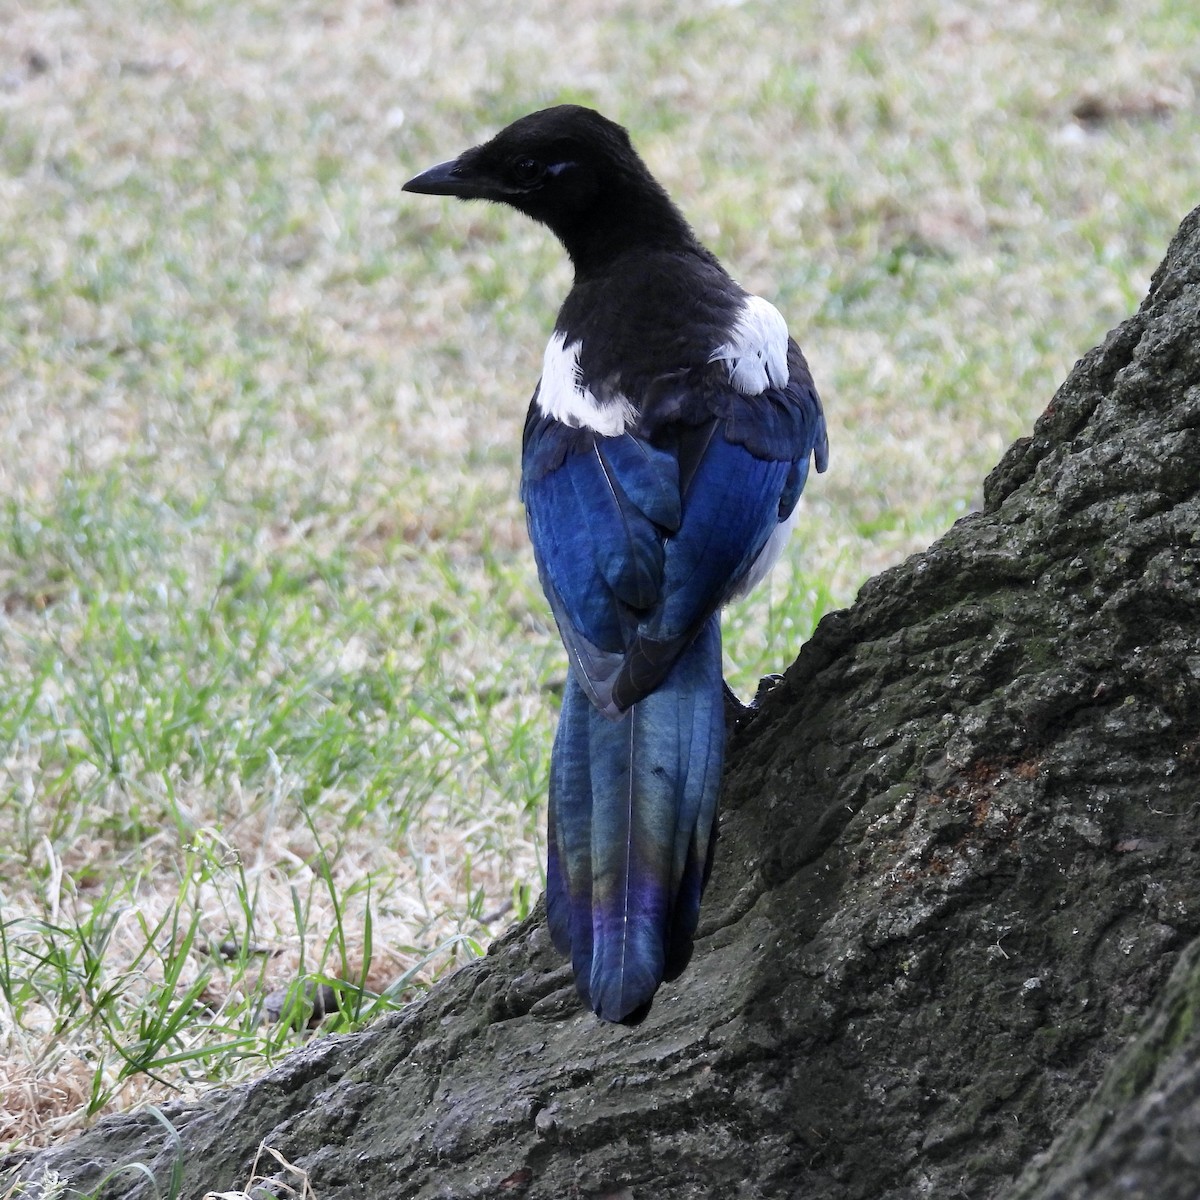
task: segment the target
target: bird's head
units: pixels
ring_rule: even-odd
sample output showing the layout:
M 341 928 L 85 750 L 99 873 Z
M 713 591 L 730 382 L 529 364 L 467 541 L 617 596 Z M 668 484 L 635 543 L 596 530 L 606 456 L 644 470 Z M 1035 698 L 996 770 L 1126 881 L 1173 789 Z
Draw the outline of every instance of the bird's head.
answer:
M 636 242 L 647 232 L 665 230 L 690 236 L 687 226 L 634 149 L 625 129 L 593 110 L 575 105 L 562 105 L 522 116 L 491 139 L 423 172 L 404 184 L 404 191 L 502 202 L 547 225 L 560 238 L 578 267 L 602 250 L 610 254 L 623 248 L 621 241 Z

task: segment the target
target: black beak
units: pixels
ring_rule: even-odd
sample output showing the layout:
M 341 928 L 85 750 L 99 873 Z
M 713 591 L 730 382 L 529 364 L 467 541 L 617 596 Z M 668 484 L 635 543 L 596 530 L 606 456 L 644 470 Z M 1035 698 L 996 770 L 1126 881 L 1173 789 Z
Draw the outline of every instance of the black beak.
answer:
M 493 193 L 493 189 L 487 187 L 484 180 L 477 177 L 459 158 L 433 166 L 405 183 L 402 190 L 415 193 L 456 197 L 465 199 L 478 198 L 489 198 Z

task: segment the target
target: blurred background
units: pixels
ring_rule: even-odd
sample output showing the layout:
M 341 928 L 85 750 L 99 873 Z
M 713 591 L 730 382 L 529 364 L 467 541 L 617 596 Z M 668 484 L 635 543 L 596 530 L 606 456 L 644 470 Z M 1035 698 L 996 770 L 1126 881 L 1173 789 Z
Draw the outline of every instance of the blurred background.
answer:
M 315 1028 L 349 1029 L 411 997 L 529 910 L 540 891 L 546 766 L 565 661 L 537 585 L 517 493 L 520 429 L 570 267 L 549 234 L 511 212 L 400 194 L 402 181 L 540 106 L 584 102 L 620 122 L 706 242 L 747 288 L 773 300 L 806 350 L 830 417 L 831 471 L 810 483 L 797 536 L 771 581 L 726 617 L 728 678 L 743 694 L 790 661 L 823 612 L 850 603 L 863 580 L 925 546 L 978 503 L 982 481 L 1010 442 L 1028 431 L 1075 360 L 1137 306 L 1177 224 L 1200 199 L 1200 10 L 1192 0 L 794 2 L 498 0 L 86 0 L 65 4 L 0 1 L 0 1088 L 0 1150 L 59 1137 L 103 1112 L 258 1072 Z

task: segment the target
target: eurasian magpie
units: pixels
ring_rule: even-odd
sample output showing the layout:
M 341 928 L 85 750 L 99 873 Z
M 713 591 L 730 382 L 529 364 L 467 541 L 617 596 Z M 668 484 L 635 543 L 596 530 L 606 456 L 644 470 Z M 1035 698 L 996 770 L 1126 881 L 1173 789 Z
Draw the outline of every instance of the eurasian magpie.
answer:
M 548 226 L 569 254 L 576 274 L 550 338 L 524 427 L 521 491 L 538 572 L 570 661 L 550 770 L 547 888 L 548 921 L 555 945 L 571 957 L 579 995 L 605 1021 L 638 1020 L 663 980 L 679 974 L 690 957 L 702 893 L 711 869 L 726 730 L 719 611 L 726 602 L 751 590 L 771 568 L 790 531 L 811 464 L 827 467 L 827 436 L 823 411 L 804 357 L 773 304 L 742 289 L 702 244 L 634 149 L 625 129 L 588 108 L 565 104 L 521 117 L 490 140 L 409 180 L 405 191 L 503 202 Z

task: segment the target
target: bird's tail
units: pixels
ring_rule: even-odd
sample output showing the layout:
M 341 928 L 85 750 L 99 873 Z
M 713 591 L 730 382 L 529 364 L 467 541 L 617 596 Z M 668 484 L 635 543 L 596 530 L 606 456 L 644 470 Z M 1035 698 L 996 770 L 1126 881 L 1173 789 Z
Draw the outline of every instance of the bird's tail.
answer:
M 712 854 L 725 737 L 719 625 L 714 615 L 658 688 L 614 721 L 600 714 L 571 675 L 567 683 L 551 765 L 547 892 L 550 929 L 557 948 L 571 956 L 579 994 L 600 1017 L 614 1022 L 638 1016 L 664 978 L 679 972 L 688 961 Z

